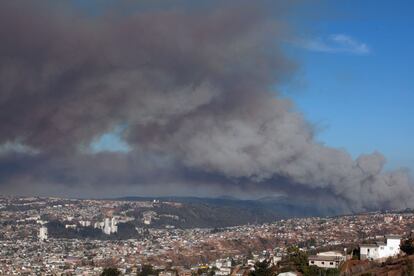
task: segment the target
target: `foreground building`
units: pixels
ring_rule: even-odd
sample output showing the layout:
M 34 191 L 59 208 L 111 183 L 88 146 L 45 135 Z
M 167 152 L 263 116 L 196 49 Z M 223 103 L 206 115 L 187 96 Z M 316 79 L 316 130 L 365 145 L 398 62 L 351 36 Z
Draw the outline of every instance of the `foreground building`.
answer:
M 389 257 L 397 256 L 400 252 L 401 237 L 396 235 L 385 236 L 386 243 L 382 242 L 377 242 L 370 244 L 360 244 L 360 254 L 361 260 L 367 259 L 372 260 L 376 260 L 385 259 Z
M 309 259 L 309 264 L 310 266 L 314 265 L 323 268 L 339 268 L 340 264 L 346 260 L 346 258 L 342 253 L 334 251 L 330 251 L 328 252 L 323 252 L 316 254 L 318 255 L 309 256 L 308 261 Z

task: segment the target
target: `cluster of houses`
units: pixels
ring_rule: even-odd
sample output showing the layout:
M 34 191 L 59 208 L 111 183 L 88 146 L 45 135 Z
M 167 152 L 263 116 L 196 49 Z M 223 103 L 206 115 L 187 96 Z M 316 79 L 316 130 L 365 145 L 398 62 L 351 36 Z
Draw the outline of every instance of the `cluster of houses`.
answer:
M 400 254 L 400 248 L 401 236 L 390 235 L 383 238 L 384 241 L 378 241 L 367 244 L 360 244 L 360 256 L 361 260 L 385 261 L 388 257 L 394 257 Z M 343 252 L 333 251 L 321 252 L 308 257 L 309 266 L 315 266 L 326 269 L 332 269 L 339 268 L 341 264 L 353 257 L 346 254 L 346 247 Z M 215 271 L 215 275 L 220 276 L 227 276 L 229 275 L 240 276 L 248 275 L 249 269 L 234 269 L 230 258 L 226 259 L 217 260 L 215 264 L 217 271 Z M 282 258 L 275 256 L 270 256 L 271 264 L 277 264 Z M 277 275 L 280 276 L 294 276 L 299 275 L 295 272 L 284 272 Z M 255 262 L 254 260 L 249 260 L 247 264 L 252 268 Z M 262 261 L 262 258 L 257 260 Z
M 390 257 L 394 257 L 400 254 L 400 249 L 401 237 L 396 235 L 389 235 L 384 237 L 384 241 L 377 241 L 367 244 L 360 244 L 360 260 L 368 260 L 383 261 Z M 350 257 L 340 252 L 332 251 L 327 252 L 323 252 L 316 254 L 318 255 L 309 256 L 309 265 L 314 265 L 323 268 L 337 268 L 345 261 Z
M 400 254 L 400 249 L 401 237 L 396 235 L 388 235 L 383 238 L 381 242 L 377 240 L 369 243 L 360 244 L 360 259 L 365 260 L 384 261 L 390 257 L 394 257 Z M 352 257 L 352 256 L 346 254 L 346 248 L 344 252 L 332 251 L 318 253 L 308 257 L 309 266 L 315 266 L 326 269 L 333 268 L 339 268 L 341 264 Z M 221 276 L 233 275 L 238 276 L 248 275 L 249 269 L 239 269 L 235 271 L 233 270 L 234 266 L 231 258 L 226 259 L 217 259 L 214 266 L 217 268 L 214 275 Z M 94 227 L 99 228 L 106 234 L 116 233 L 118 220 L 116 216 L 111 218 L 107 218 L 102 222 L 95 223 Z M 41 225 L 38 236 L 41 241 L 47 240 L 48 236 L 47 226 Z M 270 256 L 271 264 L 276 265 L 281 259 L 281 257 L 273 255 Z M 265 257 L 261 259 L 255 258 L 248 260 L 247 264 L 251 268 L 257 260 L 262 261 Z M 278 275 L 287 276 L 295 275 L 294 272 L 285 272 Z M 165 275 L 160 274 L 160 276 L 177 276 L 175 275 L 169 275 L 167 271 Z

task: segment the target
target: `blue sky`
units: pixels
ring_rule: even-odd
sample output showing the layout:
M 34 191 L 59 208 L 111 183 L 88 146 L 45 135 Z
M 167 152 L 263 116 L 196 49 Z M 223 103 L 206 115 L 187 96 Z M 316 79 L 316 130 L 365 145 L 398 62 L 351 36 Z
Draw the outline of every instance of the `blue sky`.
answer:
M 412 46 L 414 41 L 414 18 L 412 14 L 414 2 L 410 1 L 331 1 L 319 19 L 315 21 L 304 31 L 302 45 L 290 46 L 289 52 L 298 61 L 300 68 L 295 80 L 283 88 L 287 96 L 293 99 L 300 111 L 304 113 L 306 118 L 316 125 L 318 130 L 318 140 L 330 146 L 347 149 L 353 156 L 378 150 L 383 153 L 389 162 L 386 168 L 408 167 L 413 173 L 414 167 L 414 149 L 412 137 L 414 133 L 414 75 L 414 58 Z

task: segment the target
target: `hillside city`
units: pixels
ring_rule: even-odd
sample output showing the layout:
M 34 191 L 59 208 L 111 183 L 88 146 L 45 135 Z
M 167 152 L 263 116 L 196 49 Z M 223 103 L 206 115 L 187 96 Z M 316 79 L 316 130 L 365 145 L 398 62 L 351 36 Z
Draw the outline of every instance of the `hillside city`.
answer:
M 181 229 L 167 225 L 162 228 L 151 227 L 158 214 L 150 209 L 159 204 L 181 205 L 175 202 L 104 200 L 76 200 L 56 198 L 16 198 L 8 197 L 0 199 L 0 275 L 98 275 L 107 267 L 116 267 L 123 275 L 135 275 L 148 265 L 161 276 L 205 274 L 247 276 L 258 262 L 268 261 L 270 265 L 280 268 L 293 249 L 298 253 L 306 253 L 309 258 L 309 265 L 315 265 L 319 267 L 337 269 L 347 259 L 356 259 L 354 255 L 359 254 L 359 258 L 369 260 L 400 255 L 399 245 L 401 237 L 409 237 L 414 228 L 414 212 L 378 212 L 332 217 L 317 217 L 284 219 L 262 224 L 252 224 L 219 228 L 201 228 Z M 372 255 L 377 245 L 379 249 L 388 250 L 386 246 L 390 241 L 398 244 L 383 256 Z M 295 267 L 285 267 L 285 269 L 295 269 Z M 146 210 L 140 213 L 140 209 Z

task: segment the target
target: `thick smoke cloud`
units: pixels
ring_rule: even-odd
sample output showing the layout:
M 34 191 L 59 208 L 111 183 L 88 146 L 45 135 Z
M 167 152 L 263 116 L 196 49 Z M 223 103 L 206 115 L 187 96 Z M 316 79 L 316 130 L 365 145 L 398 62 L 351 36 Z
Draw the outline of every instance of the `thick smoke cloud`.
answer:
M 265 10 L 271 6 L 265 2 L 213 2 L 202 9 L 190 8 L 181 3 L 177 6 L 165 8 L 158 1 L 157 8 L 125 10 L 123 5 L 117 12 L 89 15 L 67 7 L 55 7 L 49 1 L 40 6 L 21 1 L 2 1 L 0 5 L 0 102 L 0 179 L 2 191 L 9 193 L 63 193 L 103 190 L 109 195 L 132 191 L 143 191 L 181 193 L 232 193 L 249 196 L 267 193 L 279 193 L 297 200 L 307 198 L 322 206 L 335 204 L 338 211 L 355 211 L 379 208 L 400 208 L 412 206 L 413 190 L 405 171 L 383 172 L 385 158 L 379 153 L 361 156 L 355 160 L 344 151 L 327 147 L 314 141 L 312 128 L 289 101 L 278 96 L 274 89 L 294 72 L 296 66 L 281 52 L 279 43 L 290 33 L 282 19 L 289 6 L 272 4 L 273 14 Z M 122 134 L 131 149 L 128 153 L 92 152 L 87 147 L 99 136 L 121 126 L 124 130 Z

